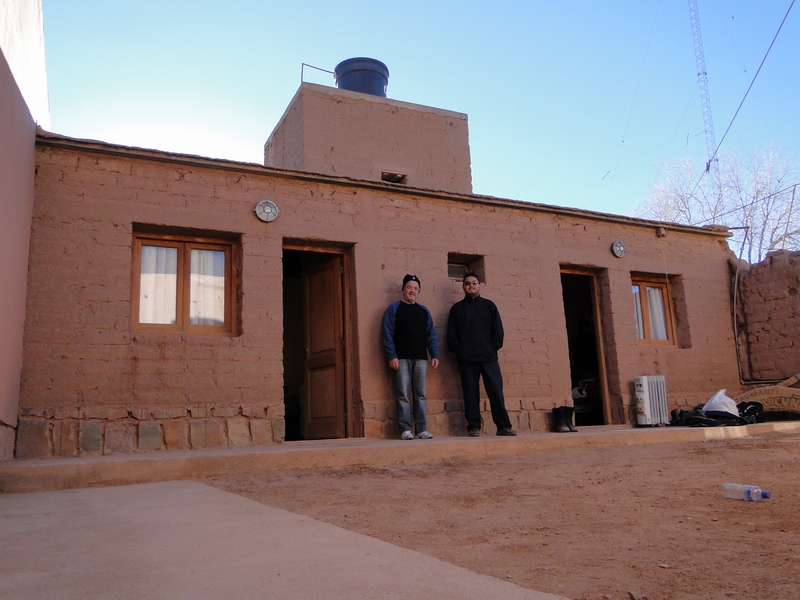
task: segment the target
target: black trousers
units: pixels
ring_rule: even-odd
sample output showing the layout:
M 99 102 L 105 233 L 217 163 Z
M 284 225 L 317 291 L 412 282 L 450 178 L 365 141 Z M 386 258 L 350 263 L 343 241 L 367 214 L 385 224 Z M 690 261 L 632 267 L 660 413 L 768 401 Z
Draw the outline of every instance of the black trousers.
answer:
M 491 362 L 471 362 L 458 364 L 464 400 L 465 417 L 470 430 L 481 429 L 479 378 L 483 377 L 483 385 L 490 402 L 491 412 L 494 423 L 499 428 L 512 428 L 504 401 L 502 376 L 498 361 Z

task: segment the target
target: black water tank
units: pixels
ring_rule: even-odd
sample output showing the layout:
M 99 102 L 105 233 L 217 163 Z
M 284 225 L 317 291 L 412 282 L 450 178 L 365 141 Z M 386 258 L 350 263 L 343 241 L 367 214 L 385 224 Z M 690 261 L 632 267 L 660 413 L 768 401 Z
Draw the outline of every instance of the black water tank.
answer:
M 375 59 L 359 57 L 345 60 L 338 64 L 334 70 L 334 77 L 337 88 L 369 94 L 386 98 L 386 90 L 388 83 L 389 71 L 385 64 Z

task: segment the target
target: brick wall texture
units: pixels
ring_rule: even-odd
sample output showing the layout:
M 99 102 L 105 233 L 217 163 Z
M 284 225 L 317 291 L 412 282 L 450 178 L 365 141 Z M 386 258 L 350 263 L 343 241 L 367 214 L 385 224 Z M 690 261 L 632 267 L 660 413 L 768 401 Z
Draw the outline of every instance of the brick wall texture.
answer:
M 739 341 L 744 377 L 753 380 L 775 380 L 788 378 L 800 371 L 800 342 L 796 332 L 800 331 L 800 298 L 797 293 L 800 288 L 800 252 L 780 251 L 770 254 L 760 263 L 745 268 L 739 272 L 738 306 Z
M 652 224 L 483 198 L 421 192 L 385 185 L 283 173 L 272 169 L 84 143 L 54 144 L 44 139 L 38 146 L 17 450 L 17 457 L 66 456 L 271 444 L 284 440 L 282 257 L 285 240 L 336 244 L 349 252 L 353 271 L 348 284 L 353 303 L 350 388 L 367 437 L 397 437 L 392 379 L 379 345 L 380 320 L 387 304 L 398 299 L 403 274 L 416 273 L 423 282 L 419 301 L 430 308 L 443 344 L 449 307 L 462 296 L 460 282 L 447 278 L 448 252 L 483 256 L 486 275 L 483 295 L 499 305 L 507 337 L 500 356 L 513 426 L 521 430 L 546 430 L 545 414 L 555 406 L 571 403 L 569 360 L 560 281 L 561 268 L 583 268 L 598 274 L 610 412 L 613 422 L 630 422 L 634 376 L 646 374 L 665 374 L 671 408 L 698 404 L 722 387 L 737 392 L 738 376 L 732 330 L 728 250 L 720 234 L 675 228 L 659 238 Z M 217 231 L 241 235 L 240 331 L 232 337 L 139 332 L 131 329 L 132 224 L 136 223 Z M 643 345 L 635 338 L 631 273 L 666 273 L 680 278 L 680 315 L 687 333 L 678 345 Z M 428 373 L 429 427 L 436 436 L 464 433 L 460 387 L 454 357 L 444 350 L 440 369 Z M 276 202 L 282 213 L 272 224 L 259 221 L 252 210 L 265 197 Z M 619 260 L 608 249 L 617 239 L 625 241 L 629 252 Z
M 349 177 L 371 181 L 381 181 L 382 171 L 404 173 L 408 186 L 468 194 L 472 192 L 470 154 L 468 139 L 468 119 L 466 114 L 450 111 L 318 85 L 303 83 L 265 145 L 265 165 L 272 167 Z

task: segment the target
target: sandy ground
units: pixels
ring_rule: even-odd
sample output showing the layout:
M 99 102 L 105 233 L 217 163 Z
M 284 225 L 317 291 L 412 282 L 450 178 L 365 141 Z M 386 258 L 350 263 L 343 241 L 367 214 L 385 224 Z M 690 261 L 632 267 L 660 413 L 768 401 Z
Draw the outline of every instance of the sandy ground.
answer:
M 433 464 L 388 468 L 353 468 L 213 478 L 205 482 L 252 499 L 358 532 L 529 588 L 580 599 L 800 599 L 800 430 L 733 440 L 591 449 L 558 450 L 500 459 L 442 461 Z M 755 503 L 724 499 L 720 490 L 723 482 L 752 483 L 772 492 L 773 499 Z

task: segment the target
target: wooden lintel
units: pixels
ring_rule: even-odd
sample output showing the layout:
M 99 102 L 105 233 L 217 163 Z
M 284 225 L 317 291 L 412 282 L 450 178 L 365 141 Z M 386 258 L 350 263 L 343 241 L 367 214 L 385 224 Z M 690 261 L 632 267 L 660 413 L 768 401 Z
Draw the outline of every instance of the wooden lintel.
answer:
M 790 387 L 794 385 L 800 381 L 800 373 L 796 373 L 796 374 L 780 383 L 776 384 L 779 387 Z

